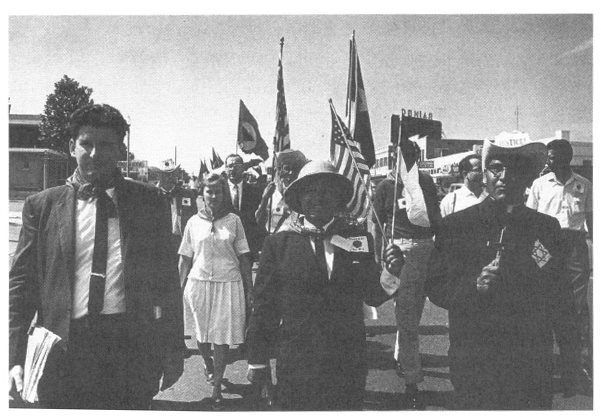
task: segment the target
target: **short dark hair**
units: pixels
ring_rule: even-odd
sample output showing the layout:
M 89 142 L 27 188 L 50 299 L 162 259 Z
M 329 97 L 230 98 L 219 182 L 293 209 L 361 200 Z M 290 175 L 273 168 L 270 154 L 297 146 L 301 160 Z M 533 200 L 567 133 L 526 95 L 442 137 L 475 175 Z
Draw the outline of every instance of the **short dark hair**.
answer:
M 97 128 L 109 128 L 115 131 L 122 141 L 129 127 L 119 110 L 107 104 L 91 104 L 79 108 L 72 113 L 69 124 L 72 139 L 77 139 L 80 129 L 85 126 L 89 126 Z
M 240 160 L 242 164 L 244 162 L 242 157 L 238 154 L 229 154 L 224 160 L 224 164 L 228 159 L 232 158 L 236 158 Z
M 554 150 L 559 152 L 567 157 L 571 160 L 573 156 L 573 149 L 569 141 L 562 139 L 555 139 L 547 144 L 547 150 Z
M 481 160 L 481 157 L 475 153 L 471 153 L 466 156 L 459 161 L 458 165 L 458 169 L 463 178 L 463 172 L 468 172 L 472 170 L 472 166 L 470 162 L 471 159 L 476 159 Z

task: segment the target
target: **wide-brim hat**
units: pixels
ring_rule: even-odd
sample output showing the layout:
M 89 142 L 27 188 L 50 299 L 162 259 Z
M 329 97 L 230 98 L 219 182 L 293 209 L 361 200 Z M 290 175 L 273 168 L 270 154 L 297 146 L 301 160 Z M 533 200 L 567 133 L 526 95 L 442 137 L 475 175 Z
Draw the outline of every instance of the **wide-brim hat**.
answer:
M 509 156 L 513 157 L 517 156 L 525 159 L 529 161 L 528 165 L 529 171 L 524 174 L 534 178 L 539 174 L 546 165 L 547 155 L 546 146 L 540 142 L 530 142 L 523 144 L 515 145 L 499 144 L 495 144 L 485 139 L 482 150 L 482 167 L 484 172 L 489 160 L 496 157 Z
M 344 206 L 350 201 L 353 195 L 353 186 L 349 179 L 339 173 L 330 161 L 318 160 L 312 161 L 305 164 L 300 171 L 297 179 L 291 183 L 284 193 L 284 198 L 290 209 L 302 214 L 300 199 L 306 187 L 319 178 L 328 178 L 327 187 L 329 189 L 324 189 L 323 192 L 336 192 L 340 197 L 340 205 Z
M 307 162 L 307 160 L 305 156 L 302 152 L 298 150 L 287 149 L 276 153 L 276 166 L 281 167 L 279 166 L 287 165 L 299 169 L 303 167 Z

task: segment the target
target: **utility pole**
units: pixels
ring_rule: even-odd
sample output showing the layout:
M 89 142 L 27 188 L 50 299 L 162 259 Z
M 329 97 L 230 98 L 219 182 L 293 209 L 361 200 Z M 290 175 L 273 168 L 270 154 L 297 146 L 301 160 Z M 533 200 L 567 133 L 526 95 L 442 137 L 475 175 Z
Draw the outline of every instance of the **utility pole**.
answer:
M 516 117 L 516 130 L 519 131 L 519 105 L 516 105 L 515 115 Z

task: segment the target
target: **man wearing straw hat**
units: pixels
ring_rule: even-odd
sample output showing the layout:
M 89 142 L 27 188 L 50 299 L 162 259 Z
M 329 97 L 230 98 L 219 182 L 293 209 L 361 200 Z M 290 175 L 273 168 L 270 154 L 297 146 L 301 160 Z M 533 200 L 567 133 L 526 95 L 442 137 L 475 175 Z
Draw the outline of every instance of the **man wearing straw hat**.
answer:
M 284 197 L 289 207 L 300 215 L 291 229 L 271 235 L 265 240 L 254 289 L 254 305 L 247 338 L 249 357 L 249 381 L 260 384 L 266 377 L 266 366 L 271 355 L 270 348 L 276 345 L 278 404 L 283 410 L 357 410 L 362 408 L 367 371 L 365 331 L 362 307 L 363 302 L 376 306 L 384 302 L 397 289 L 399 275 L 403 263 L 401 250 L 392 244 L 386 248 L 383 259 L 387 269 L 382 272 L 375 262 L 371 235 L 345 223 L 335 215 L 346 206 L 353 194 L 352 183 L 337 171 L 329 161 L 312 161 L 303 166 L 298 178 L 285 190 Z
M 556 219 L 524 206 L 524 190 L 544 167 L 546 156 L 545 146 L 541 143 L 529 143 L 518 146 L 499 146 L 486 141 L 483 148 L 483 168 L 489 196 L 481 203 L 445 217 L 441 226 L 430 262 L 426 287 L 427 294 L 431 301 L 449 311 L 449 355 L 451 379 L 455 390 L 457 409 L 548 409 L 552 408 L 553 342 L 551 326 L 553 318 L 561 318 L 562 334 L 576 336 L 574 299 L 567 280 L 562 272 L 564 262 L 559 225 Z

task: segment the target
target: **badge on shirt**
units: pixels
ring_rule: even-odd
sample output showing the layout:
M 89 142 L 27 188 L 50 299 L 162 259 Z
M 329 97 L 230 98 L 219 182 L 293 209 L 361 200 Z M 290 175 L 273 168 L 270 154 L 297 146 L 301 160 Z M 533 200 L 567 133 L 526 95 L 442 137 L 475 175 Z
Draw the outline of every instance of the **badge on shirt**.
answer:
M 541 242 L 537 239 L 534 243 L 532 251 L 531 256 L 534 260 L 539 268 L 543 268 L 551 258 L 549 251 L 543 246 Z
M 584 187 L 581 183 L 577 182 L 576 182 L 575 186 L 575 190 L 579 193 L 583 193 L 584 191 Z
M 339 235 L 333 235 L 330 240 L 332 244 L 343 249 L 348 252 L 368 252 L 368 241 L 366 236 L 358 236 L 345 238 Z
M 397 204 L 399 209 L 401 210 L 405 210 L 407 205 L 406 200 L 405 198 L 401 198 L 397 200 Z
M 185 206 L 191 206 L 191 198 L 189 197 L 183 197 L 182 200 L 182 205 Z

